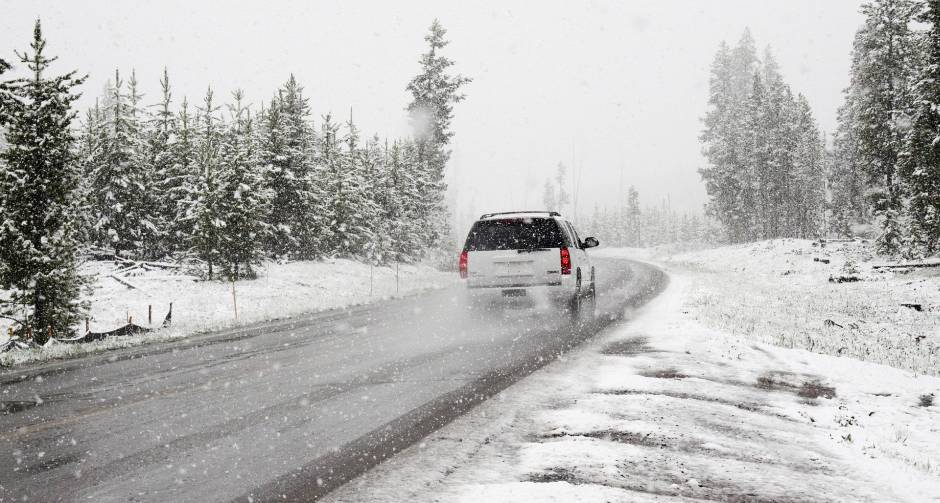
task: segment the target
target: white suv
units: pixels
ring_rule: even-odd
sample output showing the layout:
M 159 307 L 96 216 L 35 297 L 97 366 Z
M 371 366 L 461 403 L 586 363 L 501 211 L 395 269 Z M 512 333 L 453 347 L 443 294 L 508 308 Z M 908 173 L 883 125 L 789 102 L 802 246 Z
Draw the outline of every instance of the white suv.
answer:
M 551 300 L 564 302 L 574 317 L 582 321 L 593 316 L 595 305 L 595 269 L 586 250 L 599 245 L 595 238 L 589 237 L 581 241 L 573 226 L 557 212 L 524 211 L 518 212 L 484 214 L 471 228 L 459 260 L 460 277 L 466 279 L 467 286 L 472 295 L 499 291 L 504 296 L 543 296 Z

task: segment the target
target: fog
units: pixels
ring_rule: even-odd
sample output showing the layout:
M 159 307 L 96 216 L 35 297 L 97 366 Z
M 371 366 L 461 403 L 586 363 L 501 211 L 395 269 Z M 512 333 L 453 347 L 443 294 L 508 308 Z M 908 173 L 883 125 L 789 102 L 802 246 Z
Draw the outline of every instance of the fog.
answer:
M 210 84 L 221 97 L 241 87 L 257 108 L 293 73 L 304 84 L 316 117 L 330 111 L 344 119 L 351 112 L 364 132 L 390 137 L 409 135 L 405 84 L 416 73 L 427 27 L 435 16 L 444 24 L 451 43 L 446 49 L 460 73 L 472 78 L 466 101 L 456 106 L 454 153 L 449 169 L 452 210 L 462 217 L 486 211 L 541 207 L 542 185 L 562 161 L 579 177 L 577 216 L 587 216 L 595 204 L 612 204 L 621 188 L 635 184 L 645 205 L 668 199 L 677 210 L 699 210 L 706 197 L 696 170 L 703 164 L 698 137 L 707 96 L 708 68 L 720 40 L 735 41 L 749 27 L 760 49 L 770 44 L 789 83 L 808 97 L 823 131 L 832 132 L 848 69 L 852 37 L 861 20 L 857 1 L 803 1 L 779 2 L 725 1 L 547 2 L 318 2 L 118 2 L 1 2 L 0 46 L 26 48 L 34 18 L 41 16 L 52 53 L 59 56 L 58 70 L 78 69 L 89 74 L 80 107 L 90 106 L 116 67 L 127 73 L 134 68 L 150 103 L 156 101 L 158 75 L 167 65 L 177 100 L 186 95 L 195 102 Z

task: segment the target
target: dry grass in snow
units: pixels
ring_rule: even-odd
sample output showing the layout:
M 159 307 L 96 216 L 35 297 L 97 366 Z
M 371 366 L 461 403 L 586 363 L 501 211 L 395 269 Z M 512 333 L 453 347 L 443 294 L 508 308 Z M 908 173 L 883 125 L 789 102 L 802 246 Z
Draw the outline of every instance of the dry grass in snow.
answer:
M 735 334 L 785 347 L 801 348 L 820 353 L 845 356 L 933 375 L 940 375 L 940 267 L 882 270 L 872 266 L 890 263 L 887 259 L 873 255 L 869 244 L 858 242 L 830 242 L 823 246 L 808 240 L 782 239 L 680 254 L 662 258 L 664 266 L 691 277 L 693 285 L 687 308 L 706 324 Z M 904 304 L 921 306 L 919 311 Z

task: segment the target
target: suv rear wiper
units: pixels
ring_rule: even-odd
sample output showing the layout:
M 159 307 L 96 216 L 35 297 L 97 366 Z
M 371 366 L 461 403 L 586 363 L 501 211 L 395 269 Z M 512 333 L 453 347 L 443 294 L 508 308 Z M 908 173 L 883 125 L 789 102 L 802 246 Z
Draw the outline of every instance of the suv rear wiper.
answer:
M 551 249 L 549 248 L 529 248 L 525 249 L 517 249 L 517 253 L 528 253 L 540 251 L 548 251 Z

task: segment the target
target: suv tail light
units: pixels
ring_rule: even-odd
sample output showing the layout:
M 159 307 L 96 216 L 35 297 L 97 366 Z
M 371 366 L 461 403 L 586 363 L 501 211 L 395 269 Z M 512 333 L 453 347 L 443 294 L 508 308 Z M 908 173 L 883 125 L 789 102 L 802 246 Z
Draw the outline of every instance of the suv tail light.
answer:
M 459 272 L 460 278 L 465 279 L 468 277 L 468 251 L 464 250 L 461 254 L 459 258 Z
M 570 253 L 567 247 L 560 247 L 560 260 L 561 274 L 566 275 L 571 275 L 571 258 Z

